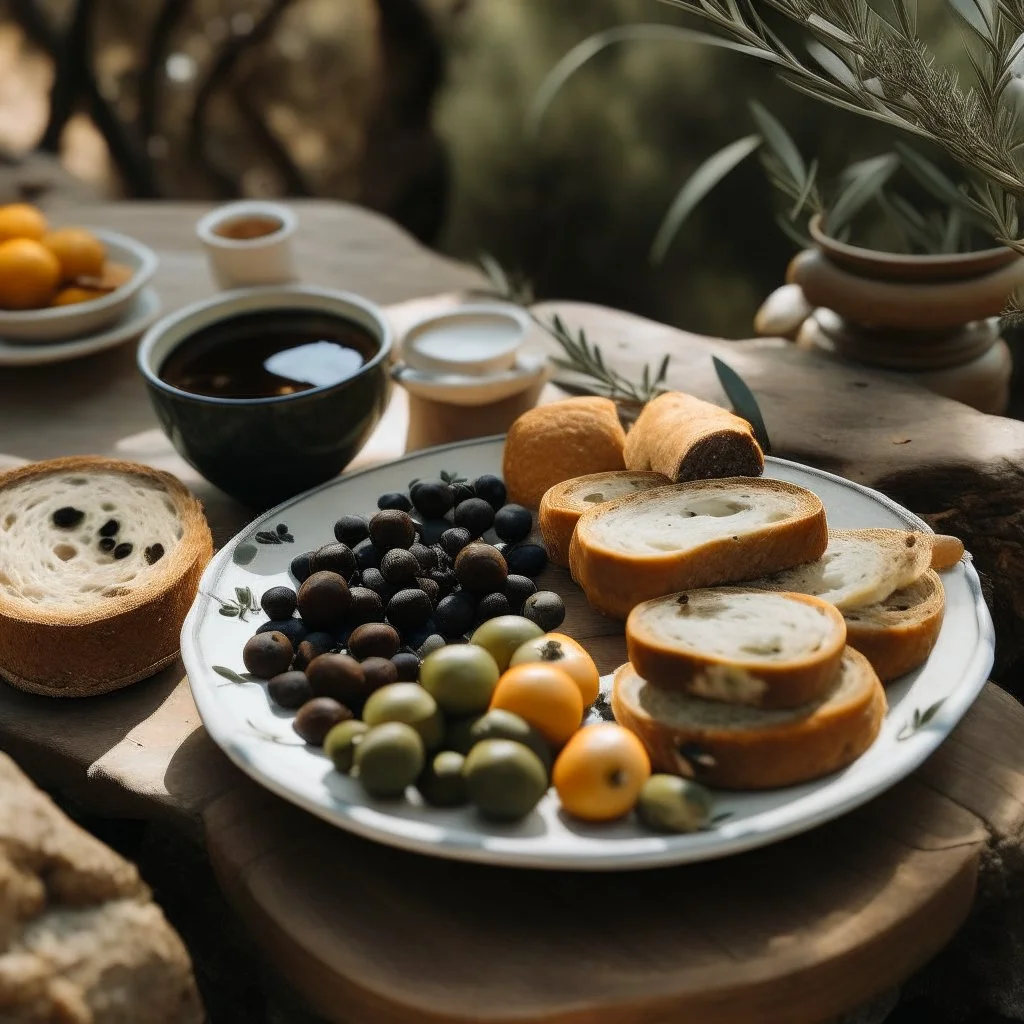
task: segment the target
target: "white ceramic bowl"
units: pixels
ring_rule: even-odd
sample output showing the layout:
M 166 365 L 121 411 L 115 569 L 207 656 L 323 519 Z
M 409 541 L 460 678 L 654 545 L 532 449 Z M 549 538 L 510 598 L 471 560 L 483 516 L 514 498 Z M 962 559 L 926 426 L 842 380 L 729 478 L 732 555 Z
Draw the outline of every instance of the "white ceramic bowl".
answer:
M 0 311 L 0 340 L 28 344 L 75 340 L 94 334 L 114 324 L 125 315 L 137 295 L 151 280 L 158 265 L 157 255 L 146 246 L 124 235 L 98 228 L 88 228 L 105 246 L 109 260 L 130 267 L 134 274 L 124 285 L 97 299 L 71 305 L 24 311 Z
M 296 280 L 291 240 L 297 228 L 297 217 L 291 208 L 283 204 L 260 200 L 242 200 L 216 207 L 200 219 L 196 227 L 197 234 L 206 252 L 212 276 L 219 287 L 225 290 L 286 284 Z M 238 239 L 218 234 L 217 228 L 235 220 L 243 220 L 249 217 L 264 218 L 278 222 L 278 230 L 251 238 Z
M 404 360 L 409 367 L 426 373 L 481 377 L 497 374 L 512 369 L 516 361 L 516 355 L 530 328 L 529 316 L 523 309 L 507 304 L 473 304 L 459 307 L 442 314 L 426 318 L 409 329 L 403 341 L 402 352 Z

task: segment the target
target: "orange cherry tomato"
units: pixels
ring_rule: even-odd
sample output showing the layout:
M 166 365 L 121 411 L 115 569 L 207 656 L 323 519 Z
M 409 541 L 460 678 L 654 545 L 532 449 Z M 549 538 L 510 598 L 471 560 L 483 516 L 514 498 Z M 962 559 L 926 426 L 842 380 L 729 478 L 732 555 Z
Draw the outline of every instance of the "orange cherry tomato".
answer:
M 555 666 L 535 661 L 509 668 L 500 678 L 492 696 L 490 707 L 504 709 L 519 715 L 542 734 L 554 747 L 561 747 L 581 727 L 583 712 L 583 703 L 578 686 L 570 675 Z
M 599 822 L 610 821 L 625 815 L 635 806 L 642 787 L 651 774 L 649 757 L 639 738 L 631 731 L 614 723 L 606 722 L 582 728 L 568 742 L 556 760 L 552 778 L 563 808 L 569 814 L 584 821 Z
M 549 633 L 526 642 L 514 652 L 510 662 L 511 666 L 528 663 L 539 662 L 552 665 L 561 669 L 573 678 L 580 690 L 582 700 L 585 707 L 593 703 L 598 698 L 600 674 L 592 658 L 580 644 L 569 636 L 559 633 Z

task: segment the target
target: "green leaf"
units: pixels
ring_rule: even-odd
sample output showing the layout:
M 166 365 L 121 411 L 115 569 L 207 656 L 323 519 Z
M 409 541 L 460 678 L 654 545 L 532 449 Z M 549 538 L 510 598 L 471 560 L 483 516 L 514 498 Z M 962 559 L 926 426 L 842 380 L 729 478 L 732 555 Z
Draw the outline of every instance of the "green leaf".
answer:
M 944 697 L 931 705 L 920 715 L 919 722 L 919 727 L 922 727 L 930 722 L 935 716 L 941 708 L 945 701 Z
M 897 23 L 906 38 L 911 39 L 916 37 L 917 31 L 917 19 L 918 7 L 917 0 L 891 0 Z
M 236 599 L 240 607 L 245 607 L 249 606 L 249 600 L 251 596 L 251 592 L 246 588 L 240 587 L 236 587 L 235 590 Z
M 775 221 L 780 230 L 796 244 L 800 248 L 810 248 L 813 244 L 811 239 L 798 230 L 794 223 L 782 212 L 776 212 Z
M 219 614 L 226 617 L 238 617 L 240 614 L 240 610 L 237 606 L 231 605 L 222 605 L 219 609 Z
M 930 160 L 903 142 L 896 142 L 894 146 L 903 166 L 912 177 L 933 196 L 945 204 L 965 206 L 965 196 L 961 189 L 942 171 Z
M 655 265 L 661 264 L 669 247 L 679 228 L 692 211 L 711 190 L 741 162 L 761 145 L 762 139 L 757 135 L 750 135 L 728 145 L 704 161 L 694 172 L 677 194 L 659 227 L 650 251 L 650 262 Z
M 497 292 L 504 296 L 508 295 L 511 291 L 509 279 L 501 265 L 492 255 L 486 252 L 480 252 L 478 256 L 478 262 Z
M 811 193 L 814 188 L 818 169 L 818 162 L 816 158 L 811 161 L 802 190 L 796 200 L 794 205 L 789 214 L 789 220 L 794 221 L 800 215 L 808 201 Z
M 833 234 L 849 224 L 855 214 L 878 194 L 900 164 L 896 154 L 884 154 L 880 156 L 859 163 L 849 183 L 835 200 L 827 214 L 825 222 L 826 229 Z
M 211 667 L 215 673 L 224 678 L 232 682 L 239 683 L 243 683 L 249 681 L 241 675 L 228 667 L 219 665 L 215 665 Z
M 769 454 L 771 450 L 770 442 L 762 414 L 755 397 L 750 389 L 738 374 L 729 366 L 716 356 L 712 356 L 714 366 L 720 382 L 736 413 L 750 424 L 757 440 L 765 454 Z
M 954 253 L 959 250 L 963 229 L 963 215 L 958 207 L 948 208 L 940 250 L 944 253 Z
M 807 170 L 803 159 L 794 141 L 779 120 L 760 104 L 752 100 L 749 105 L 751 113 L 765 145 L 775 156 L 781 165 L 787 170 L 797 189 L 804 187 L 807 177 Z
M 988 0 L 948 0 L 949 5 L 964 23 L 982 39 L 991 40 L 994 20 L 994 12 L 992 3 Z
M 837 54 L 815 39 L 809 39 L 806 43 L 806 49 L 811 56 L 832 78 L 846 86 L 852 88 L 858 88 L 858 78 L 843 59 Z
M 620 26 L 594 34 L 576 45 L 560 59 L 544 79 L 531 100 L 526 117 L 526 133 L 529 138 L 535 138 L 551 105 L 570 78 L 591 59 L 609 47 L 628 42 L 674 42 L 695 43 L 729 50 L 782 66 L 786 63 L 785 59 L 765 48 L 736 42 L 706 33 L 672 25 L 641 24 Z

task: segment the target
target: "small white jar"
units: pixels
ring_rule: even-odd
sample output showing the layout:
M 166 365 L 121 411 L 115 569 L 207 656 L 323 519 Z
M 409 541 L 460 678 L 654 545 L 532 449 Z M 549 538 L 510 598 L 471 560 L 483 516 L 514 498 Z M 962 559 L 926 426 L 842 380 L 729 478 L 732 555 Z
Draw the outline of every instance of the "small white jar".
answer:
M 282 204 L 257 200 L 246 200 L 219 206 L 200 219 L 196 231 L 206 251 L 212 275 L 218 286 L 223 289 L 284 284 L 296 280 L 292 248 L 292 237 L 297 226 L 297 218 L 292 209 Z M 270 229 L 245 238 L 246 228 L 255 229 L 261 226 Z

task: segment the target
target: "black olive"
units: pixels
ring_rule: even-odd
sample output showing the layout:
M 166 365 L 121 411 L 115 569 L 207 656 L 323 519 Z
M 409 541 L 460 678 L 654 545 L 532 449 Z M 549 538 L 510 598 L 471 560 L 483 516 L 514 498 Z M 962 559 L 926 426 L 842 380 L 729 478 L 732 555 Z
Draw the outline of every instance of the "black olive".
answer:
M 366 569 L 362 575 L 362 586 L 373 591 L 378 594 L 385 603 L 393 595 L 393 589 L 385 580 L 379 569 Z
M 451 522 L 446 518 L 439 518 L 435 519 L 427 519 L 417 524 L 420 536 L 420 541 L 425 545 L 429 546 L 438 543 L 441 537 L 451 526 Z
M 148 565 L 152 565 L 164 556 L 165 550 L 163 546 L 159 543 L 154 544 L 146 547 L 144 553 L 144 558 Z
M 105 537 L 100 539 L 98 546 L 100 550 L 108 553 L 114 550 L 117 541 L 113 538 Z
M 464 548 L 456 559 L 455 570 L 458 580 L 465 589 L 478 594 L 485 594 L 500 590 L 504 585 L 508 572 L 505 560 L 491 545 L 483 543 L 474 543 Z
M 468 530 L 462 527 L 454 527 L 445 531 L 440 538 L 440 545 L 447 554 L 453 559 L 457 556 L 462 549 L 470 543 L 473 538 Z
M 54 511 L 51 518 L 55 526 L 62 529 L 71 529 L 75 527 L 84 519 L 85 513 L 73 507 L 67 506 L 58 509 Z
M 472 486 L 476 496 L 488 502 L 495 511 L 502 507 L 507 502 L 507 491 L 504 483 L 498 476 L 487 474 L 479 477 L 473 482 Z
M 425 592 L 417 588 L 408 588 L 397 592 L 388 603 L 386 613 L 388 621 L 400 630 L 407 630 L 421 625 L 431 616 L 432 608 L 430 600 Z
M 436 548 L 427 546 L 416 541 L 409 549 L 410 552 L 417 560 L 421 569 L 427 570 L 438 567 L 438 553 Z
M 380 571 L 386 582 L 397 587 L 409 586 L 421 571 L 419 562 L 411 551 L 397 548 L 387 552 L 381 562 Z
M 395 666 L 397 674 L 397 681 L 414 682 L 418 680 L 420 664 L 420 659 L 417 654 L 411 651 L 400 651 L 390 659 Z
M 317 696 L 330 697 L 356 710 L 360 709 L 368 694 L 364 674 L 357 660 L 349 655 L 333 653 L 324 653 L 311 660 L 306 667 L 305 672 L 313 692 Z
M 451 594 L 458 584 L 453 566 L 448 568 L 432 570 L 427 574 L 427 578 L 432 580 L 438 584 L 441 597 Z
M 476 496 L 475 492 L 470 484 L 464 482 L 451 485 L 453 497 L 453 506 L 458 504 L 465 500 Z
M 427 595 L 433 609 L 435 608 L 440 598 L 440 588 L 438 583 L 433 580 L 428 578 L 421 577 L 415 579 L 415 585 Z
M 113 555 L 115 559 L 121 560 L 130 556 L 133 550 L 133 544 L 126 542 L 124 542 L 119 544 L 114 548 Z
M 379 510 L 397 510 L 405 512 L 410 512 L 413 506 L 409 497 L 405 494 L 401 492 L 389 492 L 378 497 L 377 506 Z
M 494 529 L 497 535 L 501 540 L 511 543 L 516 543 L 525 539 L 531 533 L 533 526 L 533 516 L 529 509 L 517 504 L 507 504 L 496 512 L 494 522 Z
M 369 523 L 369 535 L 373 543 L 382 553 L 395 548 L 408 549 L 416 540 L 416 526 L 413 520 L 404 510 L 384 510 L 374 514 Z
M 412 494 L 412 502 L 420 513 L 427 519 L 440 519 L 451 509 L 453 503 L 452 487 L 440 480 L 418 482 Z
M 523 606 L 522 615 L 532 621 L 547 633 L 555 630 L 563 623 L 565 616 L 565 607 L 561 597 L 556 593 L 548 591 L 540 591 L 528 597 Z
M 375 569 L 379 567 L 383 551 L 376 546 L 368 537 L 357 544 L 353 550 L 359 570 L 364 572 L 368 569 Z
M 352 602 L 348 615 L 348 619 L 353 626 L 371 622 L 379 622 L 383 620 L 384 614 L 384 603 L 380 595 L 375 591 L 363 586 L 350 587 Z
M 316 697 L 302 705 L 298 710 L 293 723 L 294 730 L 303 740 L 314 746 L 321 746 L 327 734 L 334 725 L 354 717 L 350 709 L 337 701 L 327 697 Z
M 270 619 L 282 620 L 291 618 L 296 610 L 297 597 L 295 591 L 286 586 L 276 586 L 266 591 L 263 595 L 261 601 L 261 607 Z
M 322 654 L 330 652 L 335 648 L 335 638 L 330 633 L 322 632 L 315 632 L 307 635 L 295 648 L 294 669 L 305 670 L 314 659 Z
M 119 522 L 115 519 L 109 519 L 99 528 L 98 533 L 100 537 L 114 537 L 119 532 L 120 526 Z
M 463 635 L 470 629 L 476 619 L 476 603 L 466 594 L 461 592 L 442 598 L 438 603 L 434 613 L 434 617 L 440 630 L 445 636 L 452 637 Z
M 454 521 L 457 526 L 466 529 L 474 539 L 483 535 L 493 524 L 495 517 L 495 512 L 489 503 L 481 498 L 471 498 L 459 504 L 454 510 Z
M 435 633 L 427 636 L 422 642 L 416 651 L 420 659 L 424 659 L 430 654 L 446 646 L 447 642 L 443 636 Z
M 302 620 L 297 617 L 285 620 L 272 620 L 262 624 L 256 631 L 257 634 L 268 632 L 278 631 L 287 636 L 294 649 L 307 637 L 308 631 Z
M 536 592 L 536 584 L 528 577 L 520 575 L 510 574 L 505 581 L 504 592 L 508 598 L 510 607 L 513 614 L 519 614 L 524 602 L 528 597 Z
M 258 677 L 268 679 L 288 670 L 293 659 L 293 647 L 287 636 L 279 631 L 256 633 L 247 641 L 243 649 L 242 658 L 247 671 Z
M 363 671 L 368 695 L 383 687 L 398 681 L 398 675 L 397 668 L 391 659 L 373 656 L 363 660 L 360 665 Z
M 503 554 L 510 573 L 535 578 L 543 571 L 547 564 L 547 557 L 545 549 L 541 545 L 529 544 L 522 544 L 506 548 Z
M 477 621 L 481 623 L 493 618 L 510 614 L 510 604 L 506 594 L 499 592 L 493 592 L 482 597 L 477 608 Z
M 339 627 L 351 605 L 351 593 L 345 580 L 341 575 L 326 571 L 318 571 L 309 576 L 299 589 L 297 597 L 298 609 L 306 625 L 311 629 L 329 631 Z
M 284 672 L 271 678 L 268 683 L 268 693 L 271 698 L 278 706 L 288 709 L 297 709 L 314 697 L 313 693 L 308 680 L 303 671 L 292 671 Z
M 312 571 L 310 567 L 312 552 L 304 552 L 294 557 L 291 561 L 289 569 L 290 573 L 300 584 L 306 580 Z
M 313 572 L 328 571 L 337 573 L 347 580 L 356 571 L 357 565 L 356 557 L 348 546 L 342 543 L 329 543 L 316 550 L 311 557 L 311 568 Z
M 353 548 L 362 541 L 368 538 L 368 521 L 365 517 L 357 515 L 342 515 L 334 525 L 334 534 L 338 542 Z
M 360 626 L 353 630 L 349 638 L 349 650 L 352 656 L 360 660 L 371 657 L 392 658 L 401 645 L 401 639 L 398 632 L 392 625 L 384 623 L 369 623 Z

